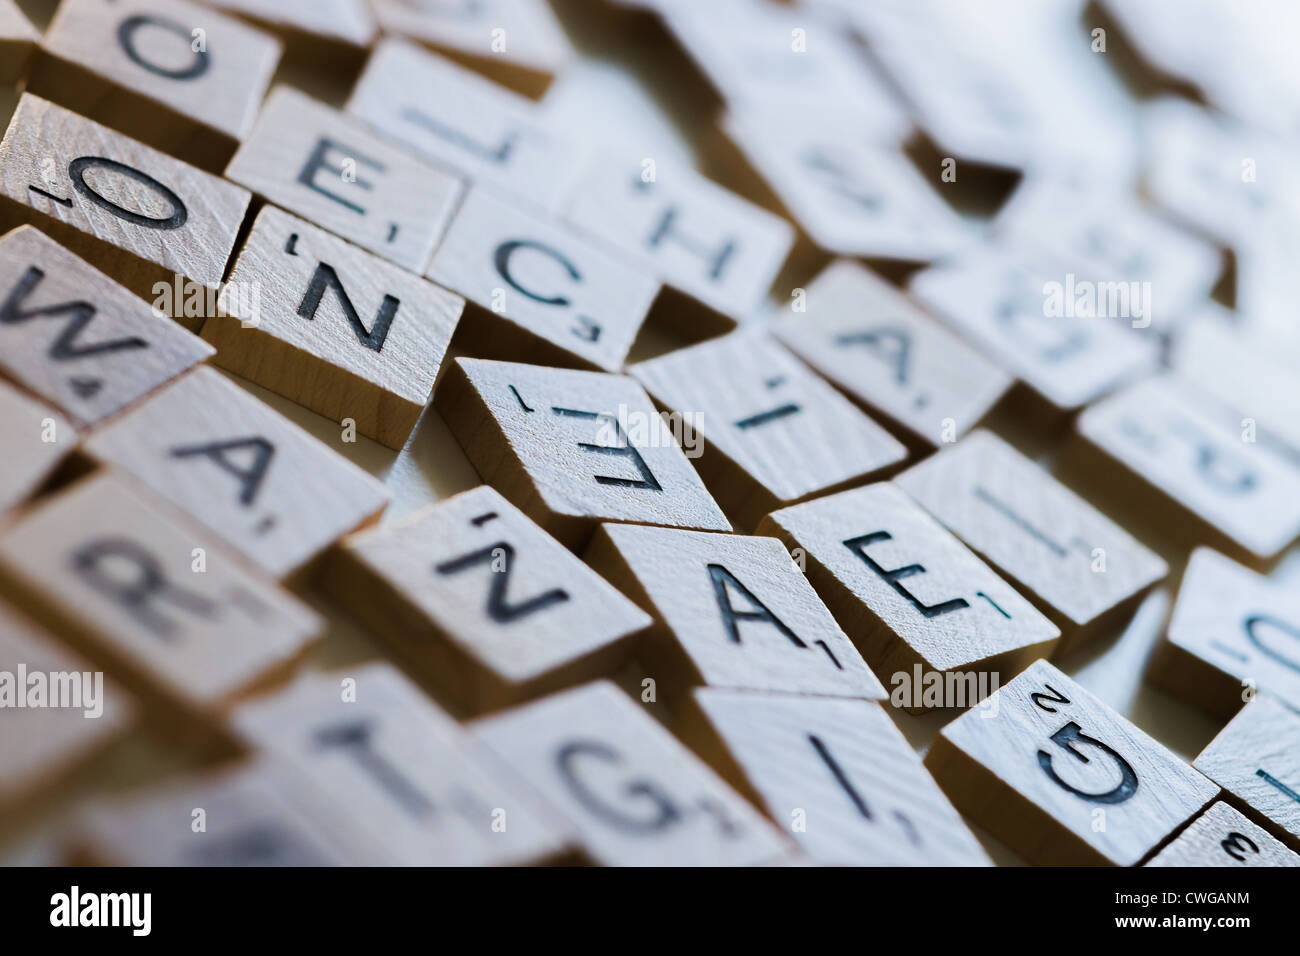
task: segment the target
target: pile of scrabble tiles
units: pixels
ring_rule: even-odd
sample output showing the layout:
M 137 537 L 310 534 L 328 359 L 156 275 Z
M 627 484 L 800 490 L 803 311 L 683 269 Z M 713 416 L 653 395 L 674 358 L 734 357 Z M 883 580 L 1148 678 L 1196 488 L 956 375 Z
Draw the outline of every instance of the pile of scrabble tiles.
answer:
M 1104 0 L 709 0 L 209 0 L 0 0 L 0 71 L 8 118 L 0 165 L 0 861 L 140 865 L 991 865 L 1300 865 L 1300 413 L 1300 332 L 1289 282 L 1300 247 L 1298 10 L 1283 0 Z

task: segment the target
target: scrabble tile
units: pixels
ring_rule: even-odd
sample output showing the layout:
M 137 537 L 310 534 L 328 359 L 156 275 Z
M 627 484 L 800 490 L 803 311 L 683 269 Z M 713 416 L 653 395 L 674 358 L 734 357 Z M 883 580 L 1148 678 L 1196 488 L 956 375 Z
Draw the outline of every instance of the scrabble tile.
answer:
M 597 864 L 614 866 L 749 865 L 773 860 L 789 852 L 787 840 L 638 705 L 609 682 L 599 681 L 472 723 L 471 730 L 566 817 L 585 853 Z
M 1082 287 L 1070 273 L 1068 264 L 1017 262 L 1004 251 L 986 248 L 969 252 L 914 275 L 909 290 L 925 306 L 1023 382 L 1050 410 L 1059 414 L 1079 408 L 1119 386 L 1155 370 L 1159 349 L 1157 338 L 1140 325 L 1149 321 L 1149 302 L 1144 303 L 1140 285 L 1136 296 L 1116 294 L 1115 311 L 1131 311 L 1133 328 L 1105 316 L 1072 314 L 1065 310 L 1078 302 Z M 1112 299 L 1095 286 L 1108 309 Z M 1059 304 L 1048 291 L 1050 283 L 1058 293 Z M 1126 282 L 1122 291 L 1133 291 Z
M 1295 707 L 1300 707 L 1300 598 L 1293 588 L 1260 575 L 1203 546 L 1192 553 L 1183 577 L 1164 641 L 1151 661 L 1147 679 L 1175 696 L 1199 706 L 1226 721 L 1260 689 Z
M 761 106 L 785 117 L 787 124 L 809 125 L 832 122 L 853 129 L 870 142 L 898 142 L 906 136 L 910 126 L 908 117 L 847 35 L 813 10 L 742 0 L 715 0 L 706 4 L 680 3 L 665 6 L 664 24 L 731 109 Z
M 356 826 L 353 818 L 331 806 L 327 797 L 291 768 L 265 758 L 248 763 L 183 777 L 143 792 L 131 792 L 96 802 L 79 815 L 75 824 L 75 841 L 81 860 L 92 865 L 125 866 L 284 866 L 391 866 L 397 863 Z
M 1228 247 L 1246 243 L 1300 214 L 1300 206 L 1290 186 L 1298 172 L 1294 155 L 1279 142 L 1220 113 L 1214 113 L 1183 98 L 1170 96 L 1154 100 L 1143 107 L 1141 117 L 1146 159 L 1142 185 L 1156 203 L 1170 212 L 1176 219 Z
M 806 563 L 805 574 L 879 676 L 894 687 L 892 695 L 897 707 L 969 707 L 1005 680 L 1039 658 L 1052 653 L 1060 630 L 893 484 L 884 482 L 832 495 L 772 513 L 759 527 L 759 533 L 776 536 Z M 924 693 L 931 672 L 953 673 L 938 700 Z
M 610 520 L 727 531 L 731 527 L 692 467 L 671 430 L 658 415 L 642 388 L 630 377 L 459 357 L 450 367 L 434 398 L 437 408 L 480 475 L 542 527 L 570 548 L 581 548 L 600 521 Z
M 1195 759 L 1193 766 L 1227 791 L 1231 801 L 1294 850 L 1300 851 L 1300 715 L 1268 695 L 1259 695 L 1245 706 Z
M 13 0 L 0 0 L 0 83 L 13 84 L 26 73 L 37 44 L 40 40 L 40 35 Z
M 475 754 L 475 741 L 407 679 L 388 664 L 375 663 L 359 669 L 307 676 L 280 694 L 246 703 L 232 717 L 236 729 L 251 745 L 291 765 L 352 818 L 385 854 L 405 865 L 484 865 L 535 862 L 558 856 L 565 850 L 565 836 L 523 783 Z
M 158 282 L 170 286 L 180 277 L 183 287 L 214 287 L 220 282 L 250 199 L 247 191 L 29 93 L 23 93 L 0 146 L 5 162 L 0 174 L 0 227 L 6 230 L 25 222 L 36 225 L 53 239 L 147 300 L 154 300 Z
M 188 717 L 203 718 L 219 714 L 251 687 L 287 673 L 324 628 L 321 619 L 300 601 L 248 570 L 243 562 L 169 508 L 159 507 L 132 483 L 106 471 L 72 485 L 0 534 L 0 569 L 11 598 L 136 693 Z
M 1143 62 L 1151 65 L 1165 82 L 1165 86 L 1184 93 L 1189 86 L 1196 90 L 1193 100 L 1205 102 L 1229 115 L 1282 139 L 1295 133 L 1294 111 L 1299 91 L 1290 73 L 1289 36 L 1294 28 L 1293 11 L 1285 2 L 1271 5 L 1268 17 L 1242 19 L 1213 2 L 1201 2 L 1195 10 L 1164 1 L 1140 5 L 1108 3 L 1106 9 L 1122 32 L 1123 42 L 1133 45 Z M 1221 58 L 1206 54 L 1213 46 L 1249 51 L 1249 68 L 1236 57 Z
M 1240 243 L 1234 249 L 1235 284 L 1232 310 L 1213 301 L 1201 310 L 1222 321 L 1203 324 L 1228 333 L 1225 337 L 1237 345 L 1238 349 L 1272 361 L 1257 363 L 1263 368 L 1278 364 L 1285 366 L 1300 356 L 1300 328 L 1296 322 L 1297 307 L 1286 279 L 1286 266 L 1300 246 L 1300 238 L 1284 230 L 1266 229 L 1257 234 L 1252 241 Z M 1271 391 L 1278 380 L 1278 370 L 1271 367 L 1267 383 L 1258 383 Z M 1187 338 L 1201 323 L 1189 320 Z M 1180 356 L 1171 355 L 1171 365 L 1178 369 Z M 1293 440 L 1300 429 L 1293 424 L 1290 431 Z M 1207 388 L 1219 383 L 1204 383 Z M 1255 383 L 1237 383 L 1244 387 Z M 1297 400 L 1292 396 L 1288 396 L 1292 404 Z M 1231 393 L 1231 389 L 1223 387 L 1223 391 Z M 1293 448 L 1300 443 L 1292 440 Z
M 749 328 L 635 365 L 629 369 L 658 404 L 692 423 L 694 435 L 704 443 L 696 465 L 718 502 L 744 526 L 751 529 L 769 511 L 897 467 L 908 456 L 904 446 L 762 331 Z
M 806 287 L 803 311 L 783 316 L 771 324 L 772 333 L 787 347 L 856 401 L 897 426 L 907 441 L 929 448 L 940 446 L 947 434 L 954 441 L 978 425 L 1011 385 L 1011 377 L 933 319 L 906 296 L 856 263 L 837 259 Z
M 474 306 L 462 334 L 462 350 L 472 354 L 618 372 L 660 288 L 657 281 L 577 234 L 480 189 L 470 190 L 427 269 L 427 277 L 464 295 Z
M 94 425 L 124 409 L 173 378 L 212 356 L 212 348 L 171 321 L 161 321 L 151 307 L 32 226 L 21 226 L 0 238 L 0 370 L 61 410 L 80 426 Z
M 5 772 L 0 781 L 0 808 L 11 810 L 23 803 L 36 801 L 56 790 L 73 773 L 119 736 L 132 720 L 134 708 L 128 696 L 85 661 L 61 647 L 54 638 L 17 613 L 0 604 L 0 745 L 4 752 Z
M 681 693 L 697 684 L 734 688 L 881 699 L 885 691 L 780 543 L 770 538 L 607 523 L 594 535 L 585 560 L 655 617 L 655 628 L 644 638 L 638 659 L 647 664 L 664 696 Z
M 207 0 L 208 4 L 259 23 L 270 29 L 288 34 L 288 42 L 291 49 L 305 40 L 319 41 L 338 47 L 363 49 L 370 46 L 378 30 L 374 16 L 365 0 L 281 0 L 271 5 L 258 0 Z
M 76 446 L 78 439 L 74 427 L 57 412 L 26 394 L 0 381 L 0 456 L 5 461 L 0 473 L 0 515 L 19 504 L 37 490 Z
M 1218 787 L 1046 661 L 1039 661 L 997 692 L 984 707 L 970 710 L 943 728 L 924 762 L 958 810 L 1034 865 L 1134 865 L 1218 794 Z
M 265 199 L 409 270 L 422 272 L 462 193 L 461 180 L 377 139 L 363 123 L 292 88 L 278 85 L 267 99 L 253 129 L 226 168 L 225 176 Z
M 336 603 L 418 665 L 465 709 L 482 712 L 617 670 L 631 652 L 630 637 L 650 624 L 650 618 L 489 486 L 480 486 L 422 510 L 402 522 L 352 536 L 330 557 L 321 580 Z
M 546 213 L 558 213 L 580 168 L 582 152 L 576 144 L 554 134 L 538 112 L 536 104 L 458 64 L 398 38 L 385 38 L 376 45 L 348 101 L 346 111 L 431 163 L 454 170 L 478 187 L 493 189 L 538 207 Z
M 1075 422 L 1079 439 L 1068 462 L 1123 495 L 1127 507 L 1156 515 L 1180 537 L 1192 542 L 1213 542 L 1257 563 L 1273 558 L 1300 535 L 1300 472 L 1272 453 L 1264 444 L 1242 440 L 1247 434 L 1236 415 L 1221 415 L 1194 389 L 1163 376 L 1138 383 L 1086 409 Z
M 1268 345 L 1254 347 L 1244 342 L 1241 329 L 1222 325 L 1208 319 L 1188 323 L 1188 329 L 1173 342 L 1170 361 L 1175 376 L 1202 390 L 1256 426 L 1260 442 L 1268 440 L 1293 454 L 1300 454 L 1300 396 L 1294 386 L 1294 371 L 1284 352 Z
M 554 79 L 575 57 L 567 37 L 545 0 L 477 0 L 470 4 L 458 3 L 449 5 L 436 0 L 370 0 L 383 33 L 400 35 L 419 41 L 505 85 L 533 97 L 540 97 Z
M 677 291 L 711 309 L 715 315 L 686 314 L 676 321 L 698 338 L 724 329 L 754 312 L 765 297 L 792 246 L 795 236 L 790 224 L 681 165 L 664 161 L 648 167 L 641 158 L 631 161 L 601 155 L 586 171 L 566 213 L 567 222 L 624 254 Z
M 1052 176 L 1025 180 L 998 215 L 994 229 L 1012 247 L 1041 250 L 1061 262 L 1080 279 L 1104 282 L 1144 282 L 1150 287 L 1152 327 L 1168 332 L 1188 310 L 1207 300 L 1223 268 L 1223 255 L 1217 247 L 1172 225 L 1151 208 L 1106 185 L 1090 181 L 1068 182 Z
M 1287 443 L 1292 452 L 1300 452 L 1300 425 L 1288 418 L 1300 405 L 1300 399 L 1287 389 L 1288 372 L 1300 358 L 1300 324 L 1296 321 L 1298 309 L 1287 280 L 1287 266 L 1300 248 L 1300 237 L 1283 230 L 1266 230 L 1234 249 L 1235 285 L 1232 310 L 1213 302 L 1202 308 L 1202 316 L 1220 320 L 1207 322 L 1187 321 L 1186 334 L 1176 341 L 1170 364 L 1179 373 L 1196 379 L 1201 359 L 1208 351 L 1210 368 L 1219 349 L 1225 382 L 1202 382 L 1200 386 L 1219 395 L 1227 405 L 1250 404 L 1261 420 L 1261 429 Z M 1193 331 L 1222 333 L 1204 337 L 1192 348 Z M 1240 373 L 1251 377 L 1232 388 L 1234 377 Z M 1267 408 L 1259 408 L 1261 399 L 1270 403 Z M 1219 344 L 1225 340 L 1232 345 L 1224 348 Z
M 43 38 L 40 57 L 27 87 L 35 93 L 211 172 L 219 172 L 242 138 L 247 136 L 280 58 L 281 44 L 265 32 L 189 0 L 62 0 Z
M 1100 512 L 991 432 L 978 430 L 954 446 L 900 474 L 894 482 L 1019 588 L 1062 630 L 1062 648 L 1079 643 L 1128 613 L 1153 584 L 1169 573 L 1164 561 Z
M 796 126 L 790 130 L 770 107 L 728 111 L 722 121 L 724 131 L 788 213 L 819 248 L 838 255 L 902 261 L 928 261 L 952 252 L 969 240 L 967 227 L 926 181 L 909 159 L 898 149 L 863 142 L 856 128 Z
M 860 31 L 873 60 L 890 79 L 931 144 L 933 175 L 939 176 L 942 157 L 959 158 L 957 183 L 975 182 L 980 167 L 1020 168 L 1032 174 L 1047 168 L 1058 174 L 1077 171 L 1114 182 L 1132 182 L 1141 159 L 1131 126 L 1131 94 L 1116 79 L 1117 57 L 1095 53 L 1078 11 L 1048 3 L 1019 7 L 1015 18 L 993 29 L 979 7 L 960 4 L 859 3 L 850 1 L 837 3 Z
M 1198 4 L 1195 21 L 1189 22 L 1180 15 L 1191 10 L 1163 0 L 1138 5 L 1117 3 L 1104 0 L 1095 16 L 1109 27 L 1117 46 L 1123 45 L 1125 57 L 1132 59 L 1129 69 L 1141 75 L 1144 83 L 1168 88 L 1190 85 L 1198 88 L 1197 99 L 1205 96 L 1230 113 L 1240 104 L 1216 101 L 1225 81 L 1230 81 L 1238 71 L 1231 69 L 1228 62 L 1215 62 L 1204 54 L 1207 44 L 1221 42 L 1234 43 L 1243 37 L 1230 15 L 1220 15 L 1216 4 Z M 1252 67 L 1261 68 L 1264 49 L 1251 51 Z
M 848 9 L 870 50 L 897 88 L 928 135 L 948 155 L 984 164 L 1013 167 L 1027 163 L 1034 154 L 1034 143 L 1041 138 L 1041 124 L 1030 95 L 1029 84 L 1014 82 L 986 55 L 958 33 L 960 26 L 951 15 L 936 14 L 916 16 L 870 5 L 851 4 Z
M 925 769 L 914 751 L 877 702 L 793 697 L 706 688 L 696 690 L 690 730 L 692 744 L 742 793 L 750 794 L 776 824 L 789 832 L 809 859 L 821 865 L 876 866 L 987 866 L 991 861 Z
M 87 452 L 98 461 L 124 469 L 161 498 L 172 503 L 277 579 L 302 571 L 313 558 L 341 536 L 369 522 L 386 506 L 388 493 L 379 482 L 212 369 L 200 368 L 178 380 L 143 404 L 98 430 L 86 443 Z
M 338 422 L 351 417 L 359 432 L 397 450 L 404 445 L 432 393 L 434 381 L 464 304 L 459 298 L 300 219 L 268 205 L 260 213 L 227 281 L 227 306 L 204 323 L 203 337 L 217 348 L 215 363 Z
M 1257 866 L 1300 867 L 1300 857 L 1225 802 L 1215 803 L 1147 863 L 1146 867 L 1252 867 Z

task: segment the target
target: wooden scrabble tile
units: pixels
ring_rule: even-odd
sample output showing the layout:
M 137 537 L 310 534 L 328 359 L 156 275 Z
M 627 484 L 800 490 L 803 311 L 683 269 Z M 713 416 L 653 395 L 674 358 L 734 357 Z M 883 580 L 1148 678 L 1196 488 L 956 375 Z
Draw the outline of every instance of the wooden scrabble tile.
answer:
M 1082 289 L 1065 264 L 1016 262 L 1006 251 L 983 247 L 917 273 L 910 282 L 910 292 L 925 306 L 1022 381 L 1056 414 L 1078 409 L 1116 387 L 1154 370 L 1159 356 L 1158 338 L 1141 323 L 1150 323 L 1150 298 L 1127 282 L 1115 283 L 1113 302 L 1110 292 L 1096 285 L 1091 310 L 1110 309 L 1126 314 L 1134 328 L 1101 314 L 1084 314 Z
M 336 602 L 421 668 L 464 708 L 480 713 L 617 670 L 630 654 L 630 636 L 648 626 L 651 619 L 490 487 L 483 485 L 426 508 L 402 522 L 352 536 L 328 559 L 321 581 Z
M 212 348 L 171 321 L 162 321 L 148 305 L 32 226 L 21 226 L 0 238 L 0 370 L 60 409 L 80 426 L 94 425 L 139 400 L 153 390 L 212 355 Z
M 523 783 L 475 754 L 476 742 L 393 666 L 378 662 L 356 670 L 306 676 L 280 694 L 246 703 L 234 715 L 233 724 L 248 743 L 291 765 L 352 818 L 385 854 L 404 865 L 484 865 L 537 862 L 561 855 L 566 837 Z
M 1188 88 L 1196 90 L 1191 99 L 1203 102 L 1245 122 L 1250 127 L 1275 137 L 1278 144 L 1294 130 L 1292 111 L 1297 92 L 1288 72 L 1289 58 L 1290 8 L 1278 8 L 1288 22 L 1272 18 L 1244 23 L 1230 11 L 1210 3 L 1194 21 L 1181 16 L 1187 10 L 1165 0 L 1152 4 L 1122 4 L 1111 1 L 1104 8 L 1111 21 L 1113 41 L 1130 46 L 1129 54 L 1157 73 L 1156 89 L 1162 80 L 1165 88 L 1185 93 Z M 1250 54 L 1250 69 L 1242 69 L 1235 57 L 1221 58 L 1206 55 L 1209 43 L 1239 45 Z M 1260 88 L 1258 77 L 1269 77 L 1266 88 Z
M 1040 660 L 990 698 L 984 706 L 972 709 L 947 725 L 936 739 L 924 762 L 958 810 L 1034 865 L 1135 865 L 1165 838 L 1219 794 L 1217 786 L 1046 661 Z
M 1300 597 L 1293 588 L 1255 573 L 1207 547 L 1194 550 L 1184 573 L 1166 635 L 1151 662 L 1146 679 L 1174 695 L 1226 720 L 1260 689 L 1295 707 L 1300 707 Z
M 0 740 L 5 756 L 5 773 L 0 779 L 0 808 L 10 810 L 24 802 L 37 801 L 52 792 L 78 768 L 120 734 L 133 719 L 131 700 L 85 661 L 61 647 L 54 638 L 17 613 L 0 604 Z
M 699 339 L 751 315 L 763 301 L 794 242 L 793 228 L 785 221 L 679 164 L 600 156 L 586 171 L 566 213 L 567 222 L 623 253 L 672 288 L 707 306 L 715 315 L 686 314 L 676 321 Z
M 1078 437 L 1066 467 L 1076 467 L 1124 498 L 1125 506 L 1158 517 L 1181 541 L 1214 543 L 1259 564 L 1273 558 L 1300 535 L 1300 473 L 1254 438 L 1235 414 L 1219 414 L 1204 395 L 1170 377 L 1161 377 L 1140 382 L 1085 409 L 1076 422 Z
M 759 526 L 759 533 L 774 535 L 805 562 L 805 573 L 877 674 L 892 686 L 895 705 L 911 709 L 972 706 L 1003 681 L 1053 650 L 1060 632 L 1057 627 L 892 483 L 883 482 L 776 511 Z M 941 686 L 931 672 L 951 673 Z
M 1194 330 L 1218 332 L 1184 354 L 1177 348 L 1169 358 L 1171 366 L 1181 374 L 1198 375 L 1196 371 L 1187 372 L 1187 364 L 1198 365 L 1207 351 L 1212 357 L 1222 340 L 1232 343 L 1220 360 L 1229 367 L 1224 370 L 1224 382 L 1201 382 L 1201 387 L 1225 396 L 1228 404 L 1252 402 L 1266 394 L 1273 402 L 1267 410 L 1267 429 L 1285 437 L 1291 449 L 1300 451 L 1300 424 L 1286 417 L 1300 406 L 1300 398 L 1287 391 L 1287 372 L 1300 358 L 1300 323 L 1296 323 L 1297 307 L 1288 282 L 1286 266 L 1300 248 L 1300 238 L 1285 229 L 1268 228 L 1234 249 L 1235 284 L 1232 309 L 1212 300 L 1185 323 L 1186 332 L 1174 345 L 1187 346 Z M 1232 387 L 1232 378 L 1242 367 L 1259 376 L 1259 381 L 1236 382 L 1240 395 Z M 1202 317 L 1220 321 L 1201 322 Z
M 1235 71 L 1228 62 L 1216 62 L 1203 55 L 1204 43 L 1227 40 L 1239 27 L 1230 15 L 1207 4 L 1203 16 L 1193 25 L 1177 15 L 1182 12 L 1176 4 L 1163 0 L 1136 6 L 1104 0 L 1093 15 L 1108 27 L 1111 39 L 1130 63 L 1126 71 L 1136 73 L 1145 85 L 1160 88 L 1197 87 L 1197 99 L 1206 99 L 1231 113 L 1247 104 L 1219 98 L 1233 82 Z M 1261 49 L 1252 52 L 1252 68 L 1265 68 L 1267 51 Z M 1240 76 L 1243 87 L 1250 83 L 1246 76 Z
M 18 505 L 39 488 L 42 483 L 77 445 L 78 437 L 72 425 L 57 412 L 19 390 L 0 381 L 0 455 L 5 465 L 0 471 L 0 515 Z
M 186 164 L 32 94 L 23 93 L 0 146 L 4 161 L 0 174 L 0 227 L 6 230 L 23 223 L 33 223 L 55 240 L 149 301 L 156 298 L 156 284 L 213 287 L 220 282 L 250 199 L 248 191 Z
M 1246 705 L 1195 759 L 1193 766 L 1227 791 L 1232 802 L 1293 849 L 1300 853 L 1300 715 L 1272 697 L 1259 695 Z
M 1129 183 L 1140 164 L 1137 140 L 1128 124 L 1123 135 L 1116 135 L 1116 116 L 1123 115 L 1131 123 L 1130 101 L 1111 71 L 1119 57 L 1100 55 L 1090 49 L 1091 38 L 1074 10 L 1037 5 L 1003 29 L 992 29 L 978 8 L 967 5 L 933 4 L 921 9 L 909 4 L 839 3 L 860 30 L 874 62 L 890 79 L 931 146 L 923 165 L 936 179 L 945 171 L 942 160 L 956 159 L 954 186 L 978 181 L 979 167 L 1020 168 L 1032 174 L 1044 168 L 1062 176 L 1079 171 L 1103 181 Z
M 581 548 L 600 521 L 610 520 L 727 531 L 731 527 L 691 466 L 670 427 L 661 419 L 641 387 L 631 377 L 458 357 L 449 368 L 435 396 L 435 405 L 480 475 L 544 529 L 570 548 Z
M 1188 323 L 1187 329 L 1173 343 L 1170 360 L 1174 374 L 1210 395 L 1242 417 L 1241 426 L 1255 425 L 1260 441 L 1269 441 L 1294 454 L 1300 454 L 1300 397 L 1294 385 L 1294 370 L 1285 353 L 1268 340 L 1254 347 L 1244 341 L 1240 327 L 1218 322 L 1208 317 Z M 1285 303 L 1270 312 L 1284 314 Z M 1229 311 L 1227 318 L 1237 317 Z
M 790 846 L 772 826 L 628 696 L 608 681 L 597 681 L 473 723 L 471 730 L 567 818 L 586 854 L 597 864 L 618 866 L 743 865 L 767 862 L 788 853 Z
M 717 500 L 743 526 L 752 529 L 767 512 L 894 468 L 908 457 L 905 447 L 761 330 L 749 328 L 635 365 L 629 369 L 659 405 L 689 422 L 703 447 L 696 466 Z
M 1040 250 L 1061 262 L 1080 279 L 1104 282 L 1143 282 L 1150 288 L 1152 328 L 1168 332 L 1187 311 L 1207 300 L 1223 268 L 1222 252 L 1212 244 L 1176 227 L 1130 196 L 1090 181 L 1067 182 L 1054 176 L 1025 179 L 998 215 L 994 229 L 1012 247 Z
M 659 290 L 658 282 L 570 230 L 477 188 L 467 194 L 426 272 L 429 278 L 464 295 L 475 306 L 457 345 L 470 354 L 618 372 Z
M 1031 84 L 1013 82 L 980 50 L 959 33 L 961 26 L 952 16 L 900 14 L 902 7 L 852 4 L 844 8 L 864 36 L 869 49 L 907 101 L 918 122 L 946 155 L 984 164 L 1013 167 L 1026 163 L 1032 154 L 1032 144 L 1040 138 L 1040 124 L 1029 100 Z
M 951 253 L 969 240 L 968 228 L 901 151 L 891 146 L 878 146 L 861 140 L 857 128 L 786 126 L 770 106 L 729 111 L 722 120 L 723 130 L 787 212 L 818 248 L 838 255 L 902 261 L 927 261 Z
M 1012 381 L 1006 373 L 926 314 L 912 300 L 858 264 L 838 259 L 821 272 L 806 288 L 803 309 L 777 319 L 771 326 L 772 334 L 817 371 L 857 401 L 896 424 L 906 439 L 930 448 L 958 438 L 976 426 L 1007 390 Z
M 698 684 L 734 688 L 881 699 L 886 693 L 782 545 L 770 538 L 607 523 L 594 535 L 585 560 L 655 617 L 655 628 L 645 638 L 637 658 L 646 664 L 665 696 L 683 694 L 688 687 Z
M 459 179 L 377 139 L 363 123 L 292 88 L 277 85 L 267 99 L 253 129 L 226 168 L 225 176 L 273 203 L 412 271 L 422 272 L 449 220 L 463 189 Z
M 348 101 L 347 112 L 434 164 L 452 169 L 479 187 L 495 189 L 553 214 L 558 212 L 580 170 L 582 153 L 577 145 L 552 133 L 533 102 L 455 62 L 397 38 L 383 38 L 376 46 Z
M 970 547 L 1026 593 L 1062 631 L 1062 648 L 1078 643 L 1129 612 L 1146 591 L 1169 572 L 1164 561 L 1097 510 L 991 432 L 979 430 L 948 449 L 900 474 L 894 481 Z
M 1300 867 L 1300 857 L 1225 802 L 1220 801 L 1215 803 L 1145 865 L 1149 867 L 1246 867 L 1263 866 Z
M 26 73 L 40 38 L 40 34 L 13 0 L 0 0 L 0 82 L 13 85 Z
M 916 753 L 877 702 L 762 694 L 705 688 L 694 691 L 694 707 L 686 731 L 690 743 L 739 791 L 751 796 L 778 826 L 788 830 L 808 858 L 821 865 L 878 866 L 987 866 L 990 859 L 922 765 Z
M 202 336 L 217 348 L 215 363 L 338 422 L 351 417 L 359 432 L 397 450 L 403 447 L 431 395 L 436 375 L 463 307 L 462 299 L 273 206 L 262 209 L 227 281 L 225 308 L 207 319 Z
M 366 0 L 281 0 L 271 5 L 258 0 L 206 0 L 209 4 L 259 23 L 279 33 L 286 34 L 291 49 L 300 45 L 303 40 L 319 41 L 332 47 L 364 49 L 370 46 L 377 32 L 376 22 Z
M 152 491 L 193 517 L 274 577 L 283 578 L 302 570 L 313 558 L 341 536 L 369 522 L 387 505 L 388 493 L 379 482 L 211 368 L 200 368 L 186 375 L 143 404 L 100 429 L 85 444 L 91 457 L 129 472 Z
M 293 768 L 264 757 L 252 762 L 183 777 L 143 792 L 130 792 L 94 803 L 76 818 L 74 841 L 82 863 L 111 866 L 392 866 L 398 862 L 380 849 L 356 824 L 355 818 L 331 805 L 329 799 Z
M 10 597 L 137 693 L 195 718 L 217 714 L 258 683 L 285 674 L 322 631 L 323 623 L 305 604 L 248 570 L 243 562 L 167 507 L 160 508 L 124 478 L 107 471 L 78 482 L 46 502 L 0 534 L 0 566 Z
M 274 37 L 204 5 L 181 0 L 62 0 L 46 33 L 28 87 L 35 93 L 211 172 L 219 172 L 242 138 L 248 134 L 281 55 L 281 45 Z
M 370 0 L 383 33 L 402 35 L 430 46 L 443 54 L 533 98 L 541 97 L 553 79 L 575 56 L 563 29 L 545 0 L 477 0 L 470 4 L 446 4 L 436 0 Z
M 662 12 L 664 24 L 731 109 L 760 106 L 786 118 L 785 128 L 831 122 L 850 128 L 870 142 L 898 142 L 906 136 L 911 122 L 848 35 L 815 11 L 768 3 L 756 4 L 743 0 L 715 0 L 706 4 L 667 4 Z
M 1248 245 L 1300 212 L 1300 206 L 1290 186 L 1297 171 L 1294 155 L 1279 140 L 1181 97 L 1166 96 L 1144 104 L 1141 115 L 1143 138 L 1146 144 L 1143 186 L 1153 200 L 1181 222 L 1228 247 Z

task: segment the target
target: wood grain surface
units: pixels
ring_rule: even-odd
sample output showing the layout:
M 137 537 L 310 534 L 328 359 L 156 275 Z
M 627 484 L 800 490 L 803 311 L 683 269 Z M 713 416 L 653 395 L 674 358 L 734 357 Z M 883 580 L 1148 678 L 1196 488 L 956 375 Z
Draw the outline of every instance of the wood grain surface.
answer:
M 1220 788 L 1047 662 L 1039 660 L 982 705 L 966 712 L 943 729 L 924 761 L 959 810 L 1019 850 L 1031 863 L 1134 865 L 1216 796 Z
M 341 424 L 350 419 L 359 433 L 400 450 L 429 401 L 437 374 L 464 305 L 460 298 L 279 209 L 267 206 L 259 213 L 224 288 L 225 305 L 206 321 L 201 334 L 218 351 L 214 363 L 287 397 Z
M 414 664 L 465 709 L 476 712 L 494 709 L 617 670 L 630 657 L 632 636 L 650 624 L 650 618 L 492 488 L 480 485 L 385 527 L 352 535 L 329 558 L 321 579 L 340 605 Z
M 644 637 L 639 655 L 665 695 L 681 696 L 694 684 L 759 690 L 880 699 L 885 691 L 783 547 L 771 538 L 632 525 L 603 524 L 589 546 L 584 559 L 655 617 L 656 629 Z
M 455 361 L 435 396 L 436 405 L 482 477 L 550 533 L 570 547 L 582 547 L 600 521 L 615 520 L 726 531 L 731 527 L 704 487 L 672 432 L 664 425 L 642 388 L 630 377 L 512 363 L 462 358 Z
M 163 500 L 180 508 L 274 577 L 283 578 L 301 571 L 322 551 L 341 536 L 371 522 L 385 506 L 389 497 L 384 487 L 345 458 L 245 392 L 216 371 L 205 367 L 191 372 L 132 411 L 95 432 L 85 446 L 92 458 L 130 473 Z

